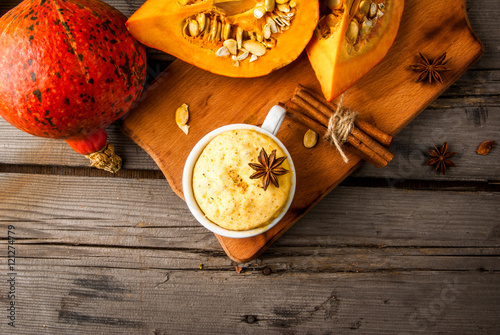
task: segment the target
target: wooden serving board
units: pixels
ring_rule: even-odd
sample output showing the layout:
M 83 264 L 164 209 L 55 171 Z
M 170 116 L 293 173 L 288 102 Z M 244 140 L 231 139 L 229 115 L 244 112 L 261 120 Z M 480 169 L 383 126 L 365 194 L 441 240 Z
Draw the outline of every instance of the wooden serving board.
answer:
M 178 60 L 173 62 L 146 92 L 131 113 L 122 122 L 122 131 L 148 152 L 160 167 L 174 191 L 182 198 L 182 174 L 185 161 L 192 148 L 205 134 L 218 127 L 233 123 L 246 123 L 260 125 L 271 106 L 290 99 L 298 83 L 319 91 L 319 85 L 305 54 L 292 64 L 265 77 L 247 79 L 218 76 L 202 70 Z M 436 1 L 432 0 L 407 0 L 397 39 L 384 60 L 347 91 L 344 100 L 344 105 L 359 112 L 361 118 L 394 135 L 410 122 L 473 64 L 482 54 L 483 46 L 471 30 L 466 14 L 465 0 Z M 246 262 L 258 256 L 305 213 L 360 165 L 360 159 L 351 152 L 347 152 L 349 163 L 344 163 L 338 153 L 322 141 L 314 149 L 306 149 L 302 144 L 305 127 L 286 119 L 277 135 L 287 147 L 295 163 L 297 176 L 296 195 L 289 211 L 277 225 L 267 232 L 252 238 L 236 239 L 216 236 L 230 258 L 238 262 Z M 452 70 L 443 74 L 443 84 L 415 83 L 419 75 L 408 67 L 419 60 L 418 51 L 433 59 L 446 51 L 450 60 L 448 64 Z M 190 130 L 187 136 L 178 128 L 174 120 L 175 109 L 186 102 L 190 109 Z

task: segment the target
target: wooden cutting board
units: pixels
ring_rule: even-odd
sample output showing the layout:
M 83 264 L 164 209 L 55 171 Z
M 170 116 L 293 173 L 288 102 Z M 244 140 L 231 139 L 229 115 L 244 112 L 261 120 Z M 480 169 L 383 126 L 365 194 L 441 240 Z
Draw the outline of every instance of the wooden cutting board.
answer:
M 174 191 L 182 198 L 182 172 L 185 161 L 191 149 L 205 134 L 218 127 L 233 123 L 245 123 L 261 125 L 269 109 L 279 102 L 286 102 L 292 95 L 298 83 L 320 92 L 320 88 L 306 56 L 302 56 L 292 64 L 265 77 L 247 79 L 218 76 L 202 70 L 178 60 L 174 61 L 147 90 L 131 113 L 122 122 L 122 131 L 148 152 L 160 167 Z M 466 14 L 465 0 L 407 0 L 397 39 L 384 60 L 347 91 L 344 100 L 344 105 L 359 112 L 360 117 L 388 133 L 395 135 L 423 110 L 472 65 L 482 54 L 483 46 L 471 30 Z M 258 256 L 313 206 L 359 166 L 361 160 L 351 152 L 347 152 L 349 160 L 347 164 L 343 162 L 339 154 L 323 141 L 311 150 L 301 145 L 305 127 L 286 119 L 277 135 L 287 147 L 296 165 L 297 181 L 296 195 L 289 211 L 277 225 L 267 232 L 252 238 L 236 239 L 217 236 L 223 248 L 230 258 L 238 262 L 246 262 Z M 419 75 L 408 67 L 419 60 L 418 51 L 432 60 L 446 51 L 450 60 L 448 65 L 452 70 L 443 74 L 443 84 L 415 83 Z M 178 128 L 174 120 L 175 109 L 186 102 L 190 109 L 190 130 L 187 136 Z

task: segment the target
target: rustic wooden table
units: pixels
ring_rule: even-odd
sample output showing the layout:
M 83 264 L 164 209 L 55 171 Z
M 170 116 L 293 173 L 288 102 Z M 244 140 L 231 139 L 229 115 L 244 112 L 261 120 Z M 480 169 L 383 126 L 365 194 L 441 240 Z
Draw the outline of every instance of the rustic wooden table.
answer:
M 124 160 L 124 170 L 114 176 L 88 167 L 86 159 L 75 153 L 63 142 L 32 137 L 16 129 L 0 119 L 0 283 L 0 334 L 118 334 L 251 333 L 318 334 L 355 332 L 368 334 L 445 333 L 458 334 L 467 333 L 500 334 L 500 190 L 499 147 L 494 148 L 488 156 L 476 155 L 476 147 L 485 140 L 500 141 L 500 36 L 497 22 L 500 12 L 497 0 L 467 1 L 470 23 L 486 47 L 482 59 L 397 136 L 391 148 L 396 157 L 387 168 L 377 169 L 365 164 L 327 196 L 257 259 L 246 264 L 236 264 L 227 257 L 213 235 L 196 222 L 181 199 L 176 196 L 151 158 L 141 149 L 122 134 L 116 124 L 109 128 L 110 138 Z M 425 164 L 427 148 L 446 141 L 459 154 L 445 176 L 437 174 Z M 168 65 L 168 56 L 150 50 L 148 73 L 151 80 Z M 143 0 L 107 0 L 129 17 L 140 5 Z M 15 275 L 10 275 L 8 264 L 8 230 L 15 232 Z M 8 292 L 13 289 L 15 293 L 15 328 L 8 325 L 9 306 Z M 20 1 L 4 0 L 0 3 L 1 15 Z

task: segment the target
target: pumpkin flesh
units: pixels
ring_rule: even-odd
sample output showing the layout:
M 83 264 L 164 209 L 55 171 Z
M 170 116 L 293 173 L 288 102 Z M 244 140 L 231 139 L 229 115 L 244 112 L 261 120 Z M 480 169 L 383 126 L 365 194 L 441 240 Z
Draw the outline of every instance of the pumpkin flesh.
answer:
M 404 8 L 404 0 L 383 0 L 369 1 L 349 0 L 344 2 L 339 0 L 338 8 L 328 8 L 323 1 L 322 11 L 323 15 L 312 39 L 306 48 L 309 59 L 319 81 L 325 98 L 330 101 L 336 98 L 368 72 L 384 58 L 395 40 Z M 376 6 L 376 11 L 374 15 L 366 14 L 362 8 L 367 4 Z
M 289 13 L 293 13 L 288 26 L 284 28 L 282 32 L 273 34 L 269 39 L 263 38 L 265 26 L 271 16 L 277 13 L 286 14 L 278 11 L 266 12 L 262 18 L 257 19 L 254 14 L 255 8 L 260 5 L 253 0 L 247 1 L 200 1 L 184 5 L 174 0 L 148 0 L 128 20 L 126 25 L 133 36 L 147 46 L 161 50 L 198 67 L 211 72 L 231 77 L 255 77 L 265 75 L 290 63 L 298 57 L 309 41 L 318 21 L 319 13 L 319 6 L 317 1 L 295 1 L 296 5 Z M 224 41 L 229 39 L 237 41 L 238 30 L 242 31 L 243 39 L 262 40 L 261 44 L 266 46 L 264 55 L 258 56 L 258 60 L 250 61 L 252 52 L 244 59 L 234 59 L 245 54 L 239 42 L 237 55 L 216 56 L 217 51 L 224 46 Z M 191 34 L 189 30 L 189 21 L 201 28 L 199 15 L 203 15 L 208 23 L 202 31 Z M 224 29 L 227 23 L 230 27 L 230 32 L 224 36 Z M 220 27 L 215 24 L 220 23 Z

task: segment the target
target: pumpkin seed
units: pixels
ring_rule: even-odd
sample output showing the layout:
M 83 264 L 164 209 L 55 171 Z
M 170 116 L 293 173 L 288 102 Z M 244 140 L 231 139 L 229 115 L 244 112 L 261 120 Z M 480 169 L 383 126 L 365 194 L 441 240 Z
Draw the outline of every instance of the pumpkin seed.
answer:
M 336 16 L 332 14 L 328 14 L 325 18 L 325 22 L 328 27 L 333 27 L 337 25 L 338 21 L 337 17 Z
M 283 20 L 279 17 L 275 16 L 277 17 L 273 17 L 273 19 L 279 27 L 283 27 L 286 25 L 282 22 L 285 20 Z
M 280 17 L 281 21 L 285 24 L 284 25 L 288 27 L 289 26 L 290 26 L 289 20 L 288 17 L 284 16 L 286 17 Z
M 209 40 L 211 40 L 215 41 L 216 39 L 217 34 L 218 20 L 215 18 L 213 18 L 211 22 L 211 26 Z
M 308 129 L 305 134 L 303 139 L 303 143 L 306 148 L 311 148 L 315 146 L 317 144 L 319 135 L 314 131 L 310 129 Z
M 206 17 L 206 20 L 204 32 L 204 37 L 207 37 L 209 35 L 210 31 L 211 21 L 210 17 Z
M 228 39 L 224 41 L 223 44 L 228 50 L 232 55 L 236 55 L 237 53 L 237 44 L 236 40 L 232 39 Z
M 184 103 L 179 107 L 176 110 L 175 115 L 175 119 L 176 123 L 179 127 L 183 126 L 188 123 L 189 118 L 189 114 L 188 105 Z
M 296 6 L 296 2 L 294 0 L 290 0 L 292 1 L 289 1 L 289 5 L 291 8 L 295 8 Z
M 359 30 L 359 25 L 356 19 L 353 19 L 350 23 L 346 33 L 346 37 L 351 44 L 356 44 L 358 38 Z
M 288 4 L 279 4 L 278 6 L 277 4 L 277 9 L 282 12 L 285 13 L 286 13 L 290 12 L 290 8 Z
M 223 34 L 222 38 L 223 40 L 227 40 L 230 36 L 231 32 L 231 25 L 229 23 L 225 23 L 224 26 L 223 30 Z
M 221 57 L 227 57 L 231 54 L 226 46 L 224 46 L 220 48 L 216 51 L 216 56 Z
M 200 31 L 198 21 L 194 20 L 190 20 L 189 25 L 189 30 L 190 36 L 195 37 L 199 35 Z
M 188 125 L 183 125 L 185 126 L 181 126 L 180 128 L 187 136 L 189 131 L 190 126 Z
M 289 2 L 289 0 L 276 0 L 276 2 L 275 0 L 276 4 L 285 4 Z
M 222 23 L 219 21 L 217 21 L 217 28 L 215 36 L 216 41 L 219 41 L 221 39 Z
M 258 19 L 262 18 L 266 12 L 265 8 L 260 6 L 259 6 L 254 9 L 254 17 Z
M 281 13 L 280 17 L 281 19 L 286 21 L 289 22 L 291 21 L 292 17 L 291 18 L 288 14 L 290 13 Z
M 275 34 L 279 32 L 278 29 L 278 28 L 275 21 L 271 18 L 269 18 L 267 24 L 269 25 L 271 32 Z
M 249 62 L 253 62 L 257 60 L 258 58 L 259 57 L 254 54 L 252 54 L 252 56 L 250 58 Z
M 362 17 L 366 16 L 370 10 L 371 6 L 370 1 L 366 0 L 364 0 L 360 2 L 359 7 L 358 14 Z
M 175 119 L 176 123 L 183 132 L 187 135 L 188 133 L 189 127 L 187 123 L 189 119 L 189 114 L 188 105 L 184 103 L 179 107 L 176 110 L 175 115 Z
M 238 67 L 239 67 L 240 64 L 239 61 L 238 62 L 237 60 L 233 62 L 233 66 Z
M 361 24 L 360 37 L 363 37 L 369 34 L 369 33 L 373 27 L 373 23 L 371 20 L 367 19 Z
M 236 30 L 236 37 L 237 45 L 238 49 L 241 49 L 242 45 L 243 37 L 243 30 L 242 28 L 238 26 Z
M 205 29 L 206 21 L 206 15 L 203 13 L 199 13 L 196 17 L 196 19 L 199 25 L 199 30 L 201 34 Z
M 245 41 L 244 41 L 242 46 L 251 53 L 256 56 L 261 56 L 265 54 L 266 50 L 265 46 L 261 43 L 253 40 L 247 40 Z
M 274 9 L 276 5 L 276 4 L 275 0 L 265 0 L 264 5 L 265 10 L 268 12 L 272 12 Z
M 244 50 L 241 54 L 237 56 L 237 60 L 239 61 L 243 61 L 245 59 L 249 56 L 249 52 L 245 50 L 245 52 Z
M 371 3 L 370 7 L 369 16 L 371 18 L 375 17 L 377 15 L 377 11 L 378 9 L 376 4 L 375 3 Z
M 342 5 L 342 0 L 327 0 L 325 4 L 326 4 L 326 6 L 332 10 L 340 8 Z
M 269 39 L 271 36 L 271 28 L 269 23 L 265 24 L 263 29 L 264 33 L 264 37 L 265 39 Z

